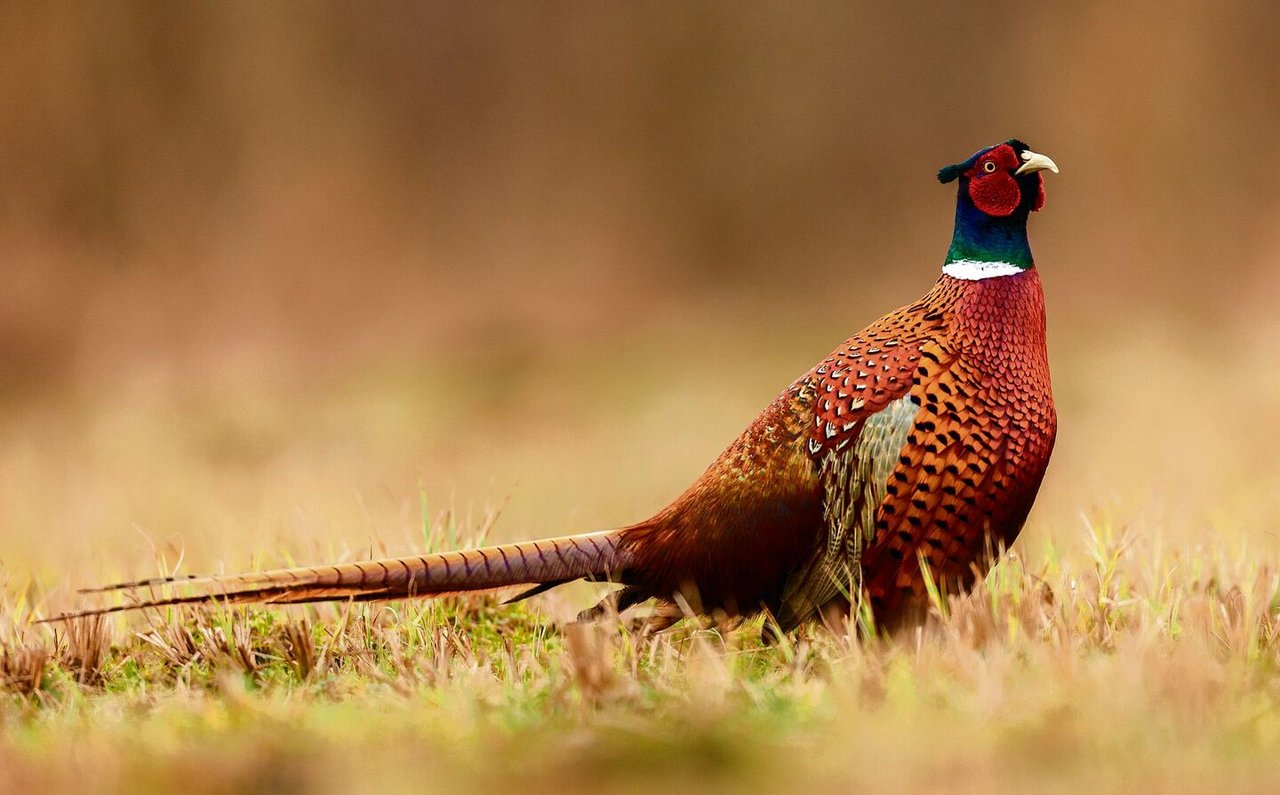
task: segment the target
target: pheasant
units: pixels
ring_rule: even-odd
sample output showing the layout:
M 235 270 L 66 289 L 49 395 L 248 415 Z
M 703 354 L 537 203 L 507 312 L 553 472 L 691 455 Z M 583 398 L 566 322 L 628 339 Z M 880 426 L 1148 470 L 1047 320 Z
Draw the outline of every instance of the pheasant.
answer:
M 767 611 L 782 633 L 837 610 L 868 608 L 876 626 L 889 630 L 917 624 L 928 611 L 930 585 L 947 593 L 966 590 L 1017 537 L 1042 481 L 1055 440 L 1056 422 L 1047 358 L 1044 298 L 1025 230 L 1029 214 L 1044 207 L 1043 171 L 1058 172 L 1055 162 L 1012 139 L 938 171 L 940 183 L 958 182 L 954 233 L 938 280 L 924 297 L 883 317 L 852 337 L 783 391 L 684 493 L 648 520 L 618 529 L 439 554 L 199 578 L 138 580 L 85 592 L 162 587 L 178 589 L 128 604 L 85 609 L 49 621 L 146 607 L 205 602 L 286 604 L 331 600 L 380 600 L 525 587 L 512 602 L 581 578 L 621 585 L 586 616 L 656 600 L 656 620 L 670 624 L 684 614 L 744 618 Z

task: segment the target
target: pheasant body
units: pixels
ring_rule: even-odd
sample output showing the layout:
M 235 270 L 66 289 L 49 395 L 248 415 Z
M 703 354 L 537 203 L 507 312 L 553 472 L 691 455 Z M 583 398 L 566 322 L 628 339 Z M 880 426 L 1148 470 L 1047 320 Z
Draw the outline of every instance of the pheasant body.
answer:
M 220 600 L 284 603 L 341 598 L 382 599 L 530 585 L 524 596 L 577 578 L 608 579 L 623 586 L 612 598 L 619 610 L 652 598 L 673 618 L 688 610 L 709 615 L 744 616 L 767 610 L 784 630 L 864 598 L 879 624 L 891 628 L 917 622 L 927 607 L 926 575 L 948 592 L 965 590 L 1018 535 L 1044 475 L 1057 431 L 1046 352 L 1044 296 L 1025 238 L 1026 215 L 1044 205 L 1040 170 L 1057 167 L 1019 142 L 1011 140 L 940 171 L 940 181 L 959 180 L 956 231 L 942 276 L 925 296 L 866 327 L 783 391 L 682 495 L 647 521 L 611 531 L 429 556 L 192 580 L 200 592 L 166 596 L 143 603 L 81 611 L 80 615 L 151 605 Z M 121 586 L 156 585 L 155 580 Z
M 1037 272 L 1031 270 L 995 280 L 967 281 L 944 275 L 924 298 L 885 317 L 848 341 L 785 390 L 687 492 L 650 521 L 623 530 L 621 545 L 633 567 L 618 574 L 636 590 L 631 602 L 684 590 L 698 593 L 703 608 L 734 615 L 763 605 L 788 629 L 851 593 L 847 584 L 861 571 L 861 584 L 880 623 L 893 626 L 925 606 L 920 559 L 944 588 L 963 589 L 989 562 L 983 555 L 1012 543 L 1026 517 L 1048 463 L 1056 428 L 1046 356 L 1043 294 Z

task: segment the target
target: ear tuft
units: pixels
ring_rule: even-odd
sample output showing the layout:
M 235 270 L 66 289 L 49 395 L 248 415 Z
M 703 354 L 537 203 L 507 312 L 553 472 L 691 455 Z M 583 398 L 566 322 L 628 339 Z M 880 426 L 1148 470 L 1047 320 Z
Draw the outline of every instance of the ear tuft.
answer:
M 944 167 L 938 171 L 937 176 L 939 182 L 945 184 L 955 180 L 963 173 L 966 164 L 952 164 Z

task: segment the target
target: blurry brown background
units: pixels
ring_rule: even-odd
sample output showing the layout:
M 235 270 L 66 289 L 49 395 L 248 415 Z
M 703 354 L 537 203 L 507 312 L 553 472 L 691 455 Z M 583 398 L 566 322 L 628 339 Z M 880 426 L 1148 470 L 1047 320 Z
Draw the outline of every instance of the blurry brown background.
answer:
M 0 575 L 60 584 L 77 561 L 94 577 L 177 559 L 201 570 L 294 551 L 301 557 L 413 544 L 420 482 L 431 508 L 482 509 L 511 497 L 498 536 L 540 535 L 636 520 L 672 496 L 783 386 L 852 331 L 928 289 L 949 240 L 954 191 L 933 181 L 936 168 L 1015 135 L 1061 164 L 1031 235 L 1048 291 L 1055 377 L 1063 421 L 1059 451 L 1028 536 L 1066 545 L 1083 531 L 1080 515 L 1206 544 L 1228 532 L 1251 549 L 1280 547 L 1274 440 L 1280 433 L 1280 14 L 1270 3 L 864 4 L 6 3 L 0 18 Z

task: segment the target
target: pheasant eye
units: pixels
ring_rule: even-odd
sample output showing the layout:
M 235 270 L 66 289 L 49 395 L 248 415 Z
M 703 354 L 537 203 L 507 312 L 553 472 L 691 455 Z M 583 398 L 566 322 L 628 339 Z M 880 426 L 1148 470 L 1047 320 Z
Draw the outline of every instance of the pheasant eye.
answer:
M 996 162 L 989 160 L 983 164 L 983 170 L 987 173 L 994 173 L 997 168 Z

